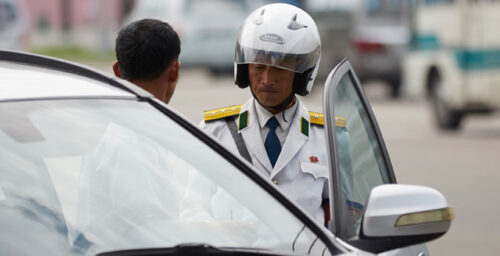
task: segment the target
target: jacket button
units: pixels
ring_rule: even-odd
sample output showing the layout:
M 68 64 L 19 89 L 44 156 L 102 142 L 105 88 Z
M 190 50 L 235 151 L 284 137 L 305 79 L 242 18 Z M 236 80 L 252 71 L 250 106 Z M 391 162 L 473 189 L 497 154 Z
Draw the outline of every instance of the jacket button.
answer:
M 273 179 L 272 182 L 276 185 L 278 185 L 278 181 L 275 179 Z

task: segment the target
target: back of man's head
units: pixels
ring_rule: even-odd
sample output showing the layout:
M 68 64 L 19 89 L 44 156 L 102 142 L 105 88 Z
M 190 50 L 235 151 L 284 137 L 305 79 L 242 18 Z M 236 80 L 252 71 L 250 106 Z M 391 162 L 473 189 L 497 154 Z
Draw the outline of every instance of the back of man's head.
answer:
M 177 34 L 168 23 L 153 19 L 143 19 L 132 23 L 121 29 L 116 39 L 116 46 L 115 50 L 120 71 L 122 78 L 129 80 L 147 81 L 155 79 L 160 76 L 173 61 L 177 61 L 180 53 L 180 41 Z

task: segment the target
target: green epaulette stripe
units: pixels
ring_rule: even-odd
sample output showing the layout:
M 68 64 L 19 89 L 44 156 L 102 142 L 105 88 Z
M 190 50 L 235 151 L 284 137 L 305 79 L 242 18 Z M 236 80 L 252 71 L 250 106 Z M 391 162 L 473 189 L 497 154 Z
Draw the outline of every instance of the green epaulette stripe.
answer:
M 309 122 L 303 117 L 301 117 L 301 131 L 304 135 L 309 136 Z
M 239 127 L 238 129 L 240 130 L 246 127 L 247 127 L 248 123 L 248 111 L 244 111 L 246 112 L 241 113 L 239 117 Z

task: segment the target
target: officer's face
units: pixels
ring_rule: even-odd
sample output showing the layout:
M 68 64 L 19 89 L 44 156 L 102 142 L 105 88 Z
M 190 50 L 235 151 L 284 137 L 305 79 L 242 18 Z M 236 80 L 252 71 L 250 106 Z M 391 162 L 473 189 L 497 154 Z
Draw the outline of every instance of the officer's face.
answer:
M 291 71 L 271 66 L 260 64 L 249 64 L 249 77 L 252 91 L 262 105 L 268 110 L 272 107 L 282 103 L 285 99 L 291 95 L 292 91 L 292 85 L 295 73 Z

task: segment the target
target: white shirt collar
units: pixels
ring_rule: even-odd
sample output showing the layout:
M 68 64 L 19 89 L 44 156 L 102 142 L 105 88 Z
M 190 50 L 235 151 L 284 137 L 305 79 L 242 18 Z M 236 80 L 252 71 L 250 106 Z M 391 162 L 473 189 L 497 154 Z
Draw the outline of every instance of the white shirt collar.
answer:
M 258 101 L 254 99 L 257 118 L 258 118 L 259 124 L 261 128 L 265 128 L 264 127 L 269 119 L 274 116 L 278 121 L 280 126 L 283 130 L 287 130 L 289 127 L 297 110 L 298 106 L 297 99 L 295 101 L 293 105 L 289 108 L 281 112 L 274 115 L 263 107 Z

